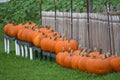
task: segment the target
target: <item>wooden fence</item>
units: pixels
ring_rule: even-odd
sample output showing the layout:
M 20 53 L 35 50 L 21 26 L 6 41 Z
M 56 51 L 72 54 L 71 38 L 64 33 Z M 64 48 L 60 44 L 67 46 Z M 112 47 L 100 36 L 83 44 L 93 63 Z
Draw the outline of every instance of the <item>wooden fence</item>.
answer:
M 52 27 L 53 29 L 54 30 L 60 32 L 62 34 L 64 33 L 68 39 L 72 34 L 73 38 L 73 39 L 77 40 L 82 47 L 83 47 L 92 48 L 96 47 L 98 49 L 102 48 L 104 53 L 105 52 L 109 50 L 110 50 L 110 41 L 111 43 L 111 48 L 112 54 L 114 54 L 118 56 L 120 56 L 120 15 L 111 15 L 109 16 L 110 22 L 110 26 L 109 28 L 108 22 L 108 18 L 107 14 L 95 13 L 90 13 L 89 16 L 89 34 L 88 34 L 87 17 L 87 13 L 73 13 L 73 33 L 71 33 L 71 24 L 70 19 L 71 21 L 70 15 L 72 15 L 68 12 L 58 12 L 57 10 L 56 19 L 56 29 L 55 26 L 55 20 L 54 15 L 55 15 L 53 11 L 47 12 L 43 11 L 42 14 L 42 25 L 48 25 Z M 109 29 L 110 31 L 110 37 L 109 34 Z M 89 40 L 88 38 L 89 35 Z

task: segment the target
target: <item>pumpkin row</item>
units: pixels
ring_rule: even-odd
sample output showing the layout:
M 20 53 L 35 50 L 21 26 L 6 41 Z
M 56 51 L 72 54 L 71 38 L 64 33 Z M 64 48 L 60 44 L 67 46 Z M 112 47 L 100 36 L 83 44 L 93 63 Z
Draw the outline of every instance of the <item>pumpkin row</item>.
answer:
M 4 33 L 12 37 L 16 37 L 20 40 L 25 41 L 31 43 L 32 43 L 36 46 L 42 49 L 42 50 L 54 53 L 58 54 L 57 53 L 61 52 L 62 47 L 66 48 L 65 49 L 66 52 L 69 49 L 67 48 L 71 48 L 73 50 L 77 50 L 78 48 L 78 42 L 76 40 L 70 39 L 68 40 L 64 35 L 60 35 L 60 33 L 58 32 L 53 31 L 49 26 L 43 27 L 45 26 L 36 26 L 36 24 L 32 22 L 28 22 L 24 24 L 21 24 L 23 23 L 16 25 L 12 23 L 9 23 L 5 25 L 4 29 Z
M 60 35 L 60 33 L 59 32 L 55 32 L 49 27 L 39 26 L 41 27 L 36 26 L 36 24 L 32 22 L 28 22 L 24 24 L 21 24 L 23 23 L 16 25 L 12 23 L 9 23 L 5 25 L 4 29 L 4 33 L 12 37 L 16 37 L 20 40 L 25 41 L 31 43 L 32 43 L 36 46 L 47 52 L 47 51 L 49 52 L 56 53 L 56 62 L 62 66 L 69 68 L 78 69 L 82 71 L 86 71 L 90 73 L 100 74 L 104 74 L 108 73 L 112 71 L 120 72 L 120 62 L 119 64 L 120 59 L 119 57 L 111 56 L 104 54 L 102 54 L 96 50 L 92 51 L 94 52 L 89 52 L 89 50 L 86 51 L 86 49 L 78 49 L 78 44 L 76 40 L 71 39 L 67 39 L 64 35 Z
M 100 52 L 95 50 L 93 52 L 89 52 L 91 51 L 89 50 L 84 49 L 80 50 L 81 49 L 73 51 L 72 50 L 70 51 L 64 51 L 64 48 L 63 51 L 56 55 L 56 62 L 60 65 L 67 68 L 77 69 L 81 71 L 87 71 L 89 73 L 93 73 L 98 75 L 105 74 L 106 74 L 112 71 L 119 72 L 120 72 L 120 58 L 112 55 L 111 56 L 109 52 L 108 52 L 105 54 L 104 54 Z

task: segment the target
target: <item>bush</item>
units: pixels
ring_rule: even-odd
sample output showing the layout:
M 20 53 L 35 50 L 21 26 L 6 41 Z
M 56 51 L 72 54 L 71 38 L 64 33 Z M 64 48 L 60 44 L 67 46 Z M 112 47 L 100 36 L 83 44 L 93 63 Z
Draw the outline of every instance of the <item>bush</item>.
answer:
M 40 15 L 39 2 L 40 0 L 11 0 L 10 2 L 6 3 L 1 3 L 0 6 L 0 24 L 1 22 L 0 27 L 1 25 L 0 29 L 1 31 L 3 27 L 6 23 L 14 21 L 14 22 L 18 24 L 19 23 L 23 23 L 28 21 L 32 21 L 38 24 L 40 23 Z M 55 0 L 57 1 L 56 5 L 57 3 L 57 10 L 61 11 L 66 10 L 66 11 L 70 11 L 70 0 Z M 43 1 L 42 4 L 42 10 L 47 10 L 45 11 L 54 10 L 54 0 L 42 0 Z M 82 13 L 83 9 L 86 5 L 86 0 L 73 0 L 73 9 L 75 12 L 76 8 L 79 8 Z M 104 4 L 106 0 L 94 0 L 93 11 L 95 11 L 95 9 L 99 4 L 99 7 L 103 8 Z M 110 0 L 114 7 L 115 6 L 119 3 L 119 0 Z
M 13 22 L 18 23 L 23 23 L 27 21 L 32 21 L 38 23 L 39 23 L 40 18 L 39 17 L 39 5 L 38 1 L 34 0 L 11 0 L 10 2 L 2 4 L 0 4 L 0 14 L 1 18 L 0 16 L 1 20 L 0 18 L 0 23 L 2 23 L 0 26 L 2 26 L 9 22 L 15 21 Z

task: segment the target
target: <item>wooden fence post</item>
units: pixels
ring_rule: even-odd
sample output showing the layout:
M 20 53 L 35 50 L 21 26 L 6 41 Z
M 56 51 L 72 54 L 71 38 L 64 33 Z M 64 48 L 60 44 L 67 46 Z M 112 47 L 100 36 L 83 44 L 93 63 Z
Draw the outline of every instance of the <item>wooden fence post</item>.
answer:
M 71 27 L 71 38 L 73 38 L 73 0 L 71 0 L 71 23 L 70 21 Z
M 86 1 L 87 3 L 87 21 L 88 33 L 88 45 L 90 49 L 90 38 L 89 25 L 89 1 L 88 0 Z
M 111 36 L 111 46 L 112 52 L 111 50 L 112 54 L 115 54 L 115 48 L 114 37 L 113 24 L 113 22 L 112 15 L 110 15 L 111 22 L 110 20 L 111 24 L 111 27 L 110 25 L 111 28 L 110 27 Z M 113 13 L 113 7 L 114 6 L 110 5 L 110 12 Z
M 42 25 L 42 0 L 40 0 L 39 3 L 40 15 L 40 25 Z
M 54 8 L 55 18 L 55 22 L 54 20 L 55 24 L 55 32 L 56 30 L 56 0 L 54 0 Z

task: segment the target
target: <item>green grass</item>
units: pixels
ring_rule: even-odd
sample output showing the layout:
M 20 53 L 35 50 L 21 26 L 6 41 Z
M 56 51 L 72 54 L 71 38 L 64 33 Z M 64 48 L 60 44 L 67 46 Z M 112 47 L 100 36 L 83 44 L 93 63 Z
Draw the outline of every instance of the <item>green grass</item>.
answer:
M 61 67 L 62 66 L 57 65 L 55 61 L 48 61 L 36 59 L 34 60 L 30 60 L 20 56 L 16 56 L 15 54 L 14 47 L 14 43 L 15 42 L 11 41 L 11 44 L 12 42 L 11 47 L 12 45 L 10 54 L 6 54 L 4 51 L 3 37 L 1 37 L 0 42 L 0 80 L 119 80 L 120 76 L 120 73 L 111 73 L 104 75 L 99 75 L 99 76 L 94 74 L 90 74 L 86 72 L 82 72 L 78 70 L 69 69 Z M 0 36 L 3 36 L 2 33 Z

